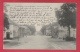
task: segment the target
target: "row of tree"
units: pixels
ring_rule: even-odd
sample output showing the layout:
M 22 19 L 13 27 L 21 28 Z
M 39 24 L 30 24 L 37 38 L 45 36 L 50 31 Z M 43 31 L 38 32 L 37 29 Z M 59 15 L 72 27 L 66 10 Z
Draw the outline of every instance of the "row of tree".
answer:
M 56 9 L 55 13 L 56 11 L 56 16 L 59 24 L 61 25 L 59 26 L 68 27 L 68 35 L 70 38 L 70 28 L 76 28 L 76 3 L 65 3 L 59 8 L 61 9 Z
M 43 35 L 49 35 L 53 37 L 58 37 L 58 23 L 50 23 L 52 24 L 42 26 L 41 30 L 39 31 L 41 31 Z
M 27 25 L 27 26 L 31 32 L 31 35 L 34 35 L 36 31 L 36 29 L 34 25 Z
M 68 34 L 67 35 L 68 35 L 68 37 L 70 37 L 70 30 L 71 28 L 76 28 L 76 3 L 63 3 L 63 5 L 60 7 L 60 9 L 55 9 L 55 14 L 56 14 L 57 22 L 58 22 L 59 26 L 62 26 L 62 27 L 67 27 L 68 30 Z M 55 35 L 57 35 L 56 32 L 58 33 L 58 30 L 54 28 L 54 26 L 56 24 L 53 23 L 48 25 L 48 26 L 47 25 L 42 26 L 41 31 L 43 34 L 46 34 L 46 29 L 50 30 L 51 33 L 51 36 L 53 36 L 55 32 Z M 49 25 L 49 28 L 48 28 Z M 57 25 L 58 26 L 58 25 Z M 69 38 L 68 39 L 69 39 Z

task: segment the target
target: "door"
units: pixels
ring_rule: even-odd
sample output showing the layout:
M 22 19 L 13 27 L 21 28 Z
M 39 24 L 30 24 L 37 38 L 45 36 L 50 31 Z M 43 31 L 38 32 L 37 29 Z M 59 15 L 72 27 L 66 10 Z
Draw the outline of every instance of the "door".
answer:
M 6 38 L 9 39 L 10 39 L 10 32 L 7 32 Z

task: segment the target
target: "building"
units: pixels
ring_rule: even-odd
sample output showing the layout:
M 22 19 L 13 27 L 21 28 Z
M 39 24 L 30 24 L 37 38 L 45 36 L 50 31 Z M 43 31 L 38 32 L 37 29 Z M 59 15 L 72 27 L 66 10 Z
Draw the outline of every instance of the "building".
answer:
M 24 35 L 31 34 L 28 32 L 30 32 L 28 27 L 24 26 L 20 26 L 12 21 L 13 20 L 8 19 L 9 21 L 9 29 L 6 29 L 5 27 L 4 33 L 4 37 L 3 35 L 4 39 L 13 39 L 23 37 Z
M 7 29 L 4 27 L 5 28 L 4 37 L 6 39 L 11 39 L 18 36 L 19 35 L 18 32 L 19 26 L 9 19 L 8 18 L 9 24 L 9 29 Z
M 59 33 L 58 37 L 60 38 L 64 38 L 68 36 L 68 28 L 67 27 L 63 27 L 59 26 Z M 70 37 L 76 38 L 76 28 L 70 28 Z

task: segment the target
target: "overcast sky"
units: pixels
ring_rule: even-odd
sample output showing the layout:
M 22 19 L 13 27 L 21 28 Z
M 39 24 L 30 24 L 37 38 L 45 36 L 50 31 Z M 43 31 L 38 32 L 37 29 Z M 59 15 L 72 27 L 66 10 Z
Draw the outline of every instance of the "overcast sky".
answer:
M 12 2 L 14 3 L 6 2 L 5 1 L 4 5 L 8 5 L 12 7 L 15 6 L 51 6 L 49 7 L 53 8 L 53 17 L 55 18 L 56 17 L 55 14 L 55 8 L 58 8 L 58 10 L 63 3 L 16 3 Z M 42 26 L 36 26 L 37 31 L 39 31 L 41 27 Z

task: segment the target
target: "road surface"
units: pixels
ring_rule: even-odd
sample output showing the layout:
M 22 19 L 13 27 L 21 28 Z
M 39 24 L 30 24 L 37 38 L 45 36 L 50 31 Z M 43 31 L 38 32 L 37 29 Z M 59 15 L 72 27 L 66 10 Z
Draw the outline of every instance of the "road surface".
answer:
M 3 48 L 6 49 L 46 49 L 59 50 L 75 50 L 76 49 L 76 45 L 75 42 L 71 41 L 65 41 L 61 39 L 55 38 L 51 38 L 51 36 L 35 35 L 30 35 L 32 36 L 25 36 L 21 38 L 18 40 L 13 40 L 9 42 L 5 43 L 4 44 Z

